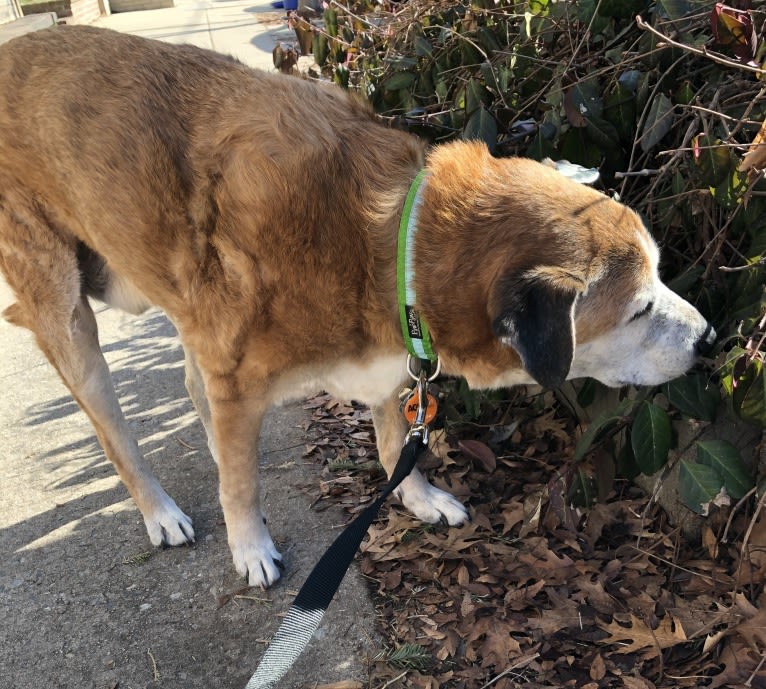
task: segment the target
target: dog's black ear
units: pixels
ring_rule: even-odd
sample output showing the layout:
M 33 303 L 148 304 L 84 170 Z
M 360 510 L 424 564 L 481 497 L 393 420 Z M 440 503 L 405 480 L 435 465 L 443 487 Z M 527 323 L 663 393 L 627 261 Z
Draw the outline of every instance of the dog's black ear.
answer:
M 573 361 L 575 344 L 574 305 L 578 294 L 581 290 L 577 280 L 567 276 L 563 279 L 546 271 L 530 271 L 520 276 L 505 275 L 495 285 L 491 307 L 492 324 L 494 333 L 503 343 L 511 346 L 517 351 L 527 372 L 543 387 L 552 388 L 560 386 L 566 379 Z

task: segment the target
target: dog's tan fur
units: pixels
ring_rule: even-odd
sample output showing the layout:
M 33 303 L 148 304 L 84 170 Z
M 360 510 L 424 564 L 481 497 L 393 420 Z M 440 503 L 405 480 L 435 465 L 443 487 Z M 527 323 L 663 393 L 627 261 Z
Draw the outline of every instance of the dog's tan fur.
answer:
M 102 444 L 144 516 L 153 542 L 182 543 L 193 538 L 192 524 L 152 477 L 127 429 L 100 352 L 89 295 L 136 312 L 153 303 L 163 309 L 176 325 L 186 353 L 187 386 L 208 433 L 210 448 L 219 466 L 221 499 L 236 567 L 253 584 L 267 586 L 279 576 L 274 564 L 278 559 L 259 508 L 255 451 L 260 420 L 267 407 L 318 385 L 372 405 L 381 461 L 391 472 L 405 431 L 394 394 L 406 377 L 395 290 L 396 236 L 404 195 L 424 163 L 428 169 L 414 257 L 418 306 L 429 326 L 445 372 L 464 375 L 472 385 L 487 387 L 518 382 L 560 383 L 578 363 L 574 351 L 607 334 L 624 322 L 636 297 L 655 283 L 651 239 L 631 210 L 532 161 L 493 159 L 479 143 L 454 143 L 427 154 L 415 138 L 380 125 L 360 102 L 335 88 L 253 71 L 232 60 L 187 46 L 176 47 L 87 27 L 62 27 L 17 39 L 0 48 L 0 266 L 18 301 L 4 313 L 10 321 L 29 329 L 91 419 Z M 467 514 L 455 499 L 433 488 L 416 472 L 402 485 L 402 499 L 421 518 L 459 523 Z M 700 337 L 705 322 L 686 304 L 684 332 L 687 341 Z

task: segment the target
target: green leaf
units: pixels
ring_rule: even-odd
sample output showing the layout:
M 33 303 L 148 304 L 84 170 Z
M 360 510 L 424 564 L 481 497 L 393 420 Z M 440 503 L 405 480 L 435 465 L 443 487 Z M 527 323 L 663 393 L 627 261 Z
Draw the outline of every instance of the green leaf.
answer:
M 694 265 L 687 268 L 684 272 L 669 280 L 667 284 L 673 291 L 682 296 L 688 293 L 704 274 L 704 268 L 698 265 Z
M 691 10 L 688 0 L 657 0 L 656 5 L 658 13 L 661 17 L 668 18 L 672 20 L 676 20 L 681 18 L 688 14 Z
M 746 358 L 740 360 L 745 362 L 744 367 L 740 372 L 735 364 L 732 382 L 732 401 L 735 413 L 744 420 L 766 427 L 766 376 L 764 370 L 763 363 L 757 359 L 748 362 Z
M 711 440 L 707 441 L 698 441 L 697 446 L 697 463 L 713 468 L 721 479 L 724 486 L 731 497 L 738 500 L 754 487 L 754 483 L 738 449 L 726 441 L 718 440 Z
M 647 475 L 653 475 L 666 464 L 669 450 L 672 442 L 672 430 L 670 420 L 666 412 L 655 404 L 643 401 L 634 421 L 631 432 L 631 442 L 636 461 L 642 472 Z
M 326 63 L 329 53 L 329 49 L 327 36 L 323 33 L 318 32 L 314 34 L 312 45 L 312 51 L 317 65 L 321 67 Z
M 540 161 L 546 158 L 555 159 L 558 155 L 556 150 L 552 143 L 543 136 L 541 132 L 538 132 L 531 140 L 525 152 L 525 156 Z
M 490 151 L 494 151 L 497 140 L 497 124 L 491 113 L 482 105 L 478 109 L 473 112 L 468 119 L 462 133 L 462 138 L 466 140 L 475 139 L 484 141 L 487 145 Z
M 382 84 L 386 91 L 395 91 L 408 88 L 414 83 L 416 76 L 413 72 L 403 71 L 395 72 Z
M 389 63 L 392 68 L 396 70 L 406 70 L 416 68 L 418 65 L 418 61 L 415 57 L 400 55 L 390 60 Z
M 538 15 L 547 13 L 549 2 L 549 0 L 528 0 L 527 6 L 530 13 L 534 15 Z
M 458 393 L 460 400 L 464 406 L 467 414 L 469 418 L 476 419 L 480 418 L 484 395 L 482 391 L 471 389 L 462 377 L 458 386 Z
M 577 395 L 577 401 L 580 406 L 584 408 L 589 406 L 594 401 L 598 383 L 592 378 L 585 378 L 581 385 Z
M 567 118 L 573 127 L 585 127 L 588 118 L 601 118 L 603 111 L 603 103 L 598 86 L 595 80 L 577 82 L 566 92 L 564 100 L 564 107 Z
M 627 141 L 632 138 L 635 126 L 636 116 L 636 98 L 634 92 L 622 84 L 618 82 L 605 94 L 603 117 L 615 127 L 621 139 Z
M 705 515 L 709 513 L 709 504 L 718 494 L 722 485 L 722 479 L 712 467 L 685 460 L 681 460 L 679 471 L 679 492 L 682 500 L 687 506 L 698 514 Z
M 497 80 L 493 66 L 489 61 L 484 61 L 480 66 L 480 71 L 484 79 L 485 84 L 490 88 L 497 92 L 501 90 L 501 88 L 497 81 Z
M 664 392 L 673 406 L 686 416 L 693 418 L 711 422 L 715 420 L 720 397 L 717 386 L 710 384 L 708 376 L 700 373 L 694 373 L 673 380 L 666 384 Z
M 422 35 L 416 35 L 414 40 L 414 44 L 415 54 L 422 57 L 431 56 L 433 50 L 430 42 Z
M 435 93 L 437 97 L 439 103 L 443 103 L 447 100 L 449 93 L 447 83 L 444 79 L 440 79 L 440 80 L 436 82 L 435 89 Z
M 568 492 L 568 496 L 571 503 L 576 507 L 586 508 L 591 507 L 598 501 L 597 492 L 597 485 L 594 477 L 580 467 L 576 471 Z
M 605 120 L 598 118 L 587 118 L 586 123 L 586 131 L 589 138 L 604 150 L 615 150 L 620 148 L 620 136 L 617 130 L 612 124 Z
M 588 138 L 584 129 L 580 128 L 571 127 L 564 135 L 561 142 L 561 153 L 558 157 L 583 166 L 587 168 L 599 167 L 602 161 L 603 153 L 600 147 Z
M 651 103 L 648 114 L 641 133 L 641 148 L 645 153 L 650 151 L 655 146 L 669 133 L 672 128 L 674 120 L 673 113 L 673 105 L 669 98 L 661 93 L 655 97 Z
M 348 70 L 346 66 L 341 64 L 342 65 L 338 65 L 334 71 L 333 78 L 334 83 L 343 88 L 348 89 L 350 75 Z
M 578 441 L 573 456 L 573 461 L 577 462 L 583 459 L 592 446 L 598 440 L 616 427 L 618 423 L 624 421 L 625 417 L 629 415 L 635 404 L 635 400 L 623 399 L 615 409 L 603 413 L 593 420 Z
M 729 172 L 735 165 L 728 146 L 724 145 L 720 139 L 701 134 L 694 137 L 692 141 L 693 157 L 696 171 L 701 181 L 708 186 L 715 187 L 724 182 Z
M 601 3 L 597 0 L 578 0 L 577 4 L 577 15 L 579 19 L 584 25 L 589 26 L 592 35 L 598 34 L 604 31 L 609 23 L 608 17 L 597 15 L 597 8 Z
M 327 34 L 332 37 L 337 37 L 338 33 L 337 12 L 333 8 L 329 7 L 324 11 L 323 17 Z
M 487 27 L 480 26 L 477 31 L 477 42 L 482 47 L 489 57 L 502 48 L 495 34 Z
M 749 185 L 747 175 L 741 174 L 733 167 L 726 178 L 716 187 L 712 191 L 713 195 L 716 200 L 724 209 L 733 210 L 740 202 Z
M 492 102 L 492 98 L 490 92 L 476 79 L 470 78 L 466 87 L 466 102 L 465 107 L 466 111 L 469 115 L 482 106 L 487 106 Z
M 616 459 L 616 471 L 618 476 L 633 481 L 641 472 L 636 462 L 632 449 L 632 445 L 628 436 L 628 441 L 623 445 Z
M 685 80 L 678 88 L 674 94 L 673 98 L 675 102 L 684 105 L 688 105 L 694 100 L 695 93 L 689 81 Z

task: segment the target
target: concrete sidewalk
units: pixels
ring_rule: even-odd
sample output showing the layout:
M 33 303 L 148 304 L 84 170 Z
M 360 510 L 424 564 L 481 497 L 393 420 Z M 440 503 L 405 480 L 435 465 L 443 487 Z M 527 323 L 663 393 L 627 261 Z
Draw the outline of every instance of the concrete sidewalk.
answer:
M 308 415 L 298 404 L 269 414 L 261 436 L 261 482 L 272 534 L 285 559 L 286 572 L 270 591 L 248 590 L 234 571 L 217 493 L 217 472 L 206 446 L 204 433 L 184 390 L 182 353 L 170 323 L 154 309 L 137 319 L 95 303 L 100 338 L 122 406 L 141 449 L 166 489 L 195 523 L 196 546 L 157 550 L 150 545 L 141 516 L 97 444 L 91 425 L 35 345 L 30 333 L 0 320 L 0 447 L 0 686 L 12 689 L 211 689 L 242 689 L 298 589 L 345 519 L 334 509 L 315 513 L 309 486 L 317 482 L 320 468 L 302 459 Z M 97 25 L 172 42 L 190 43 L 231 54 L 253 67 L 270 68 L 274 39 L 290 35 L 279 11 L 237 0 L 180 3 L 175 8 L 115 15 L 100 19 Z M 310 647 L 281 685 L 281 689 L 313 688 L 322 683 L 354 680 L 367 687 L 369 657 L 383 646 L 374 631 L 376 615 L 365 582 L 356 568 L 352 568 Z M 15 299 L 0 277 L 0 311 Z
M 285 13 L 280 10 L 274 10 L 268 2 L 249 2 L 241 0 L 176 0 L 176 6 L 172 8 L 114 14 L 98 19 L 93 25 L 173 43 L 187 43 L 231 55 L 249 66 L 269 70 L 273 69 L 272 50 L 278 40 L 295 41 L 295 34 L 286 26 Z

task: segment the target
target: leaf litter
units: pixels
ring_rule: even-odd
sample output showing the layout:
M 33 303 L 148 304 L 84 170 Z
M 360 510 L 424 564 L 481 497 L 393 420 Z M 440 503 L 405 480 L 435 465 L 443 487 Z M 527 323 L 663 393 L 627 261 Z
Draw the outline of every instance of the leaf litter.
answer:
M 766 519 L 741 510 L 731 518 L 729 509 L 716 511 L 706 522 L 700 542 L 689 542 L 650 498 L 627 481 L 615 479 L 605 500 L 585 509 L 574 507 L 570 495 L 578 472 L 594 469 L 572 459 L 581 428 L 551 403 L 535 413 L 517 398 L 510 423 L 507 409 L 496 427 L 460 427 L 460 439 L 450 428 L 433 431 L 429 451 L 418 465 L 433 484 L 454 494 L 468 506 L 472 521 L 458 528 L 419 523 L 394 500 L 387 503 L 362 546 L 358 561 L 375 597 L 380 629 L 389 646 L 372 659 L 368 687 L 428 689 L 557 689 L 565 686 L 586 689 L 659 689 L 681 687 L 766 687 L 766 555 Z M 385 473 L 377 461 L 370 411 L 320 394 L 305 403 L 311 414 L 305 456 L 324 464 L 319 486 L 304 487 L 315 495 L 314 510 L 338 503 L 351 518 L 368 504 L 385 481 Z M 751 528 L 748 548 L 742 548 L 743 534 Z M 720 538 L 730 519 L 727 541 Z

